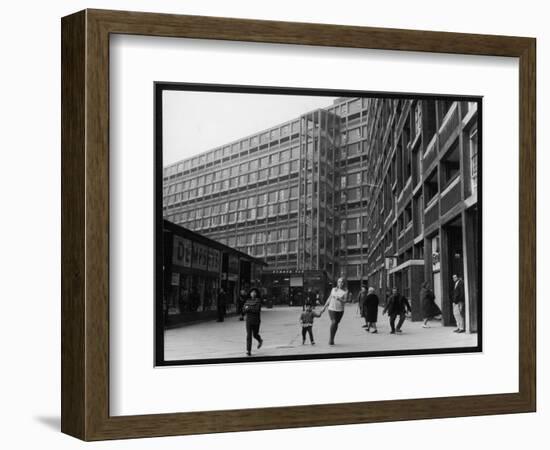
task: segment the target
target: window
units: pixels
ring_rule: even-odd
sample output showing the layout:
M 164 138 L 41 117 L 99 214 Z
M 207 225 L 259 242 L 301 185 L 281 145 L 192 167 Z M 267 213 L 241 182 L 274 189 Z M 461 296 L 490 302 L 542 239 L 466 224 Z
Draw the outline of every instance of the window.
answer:
M 443 189 L 448 185 L 459 175 L 460 167 L 459 155 L 460 155 L 458 142 L 458 138 L 450 149 L 444 156 L 441 160 L 442 176 L 442 183 Z
M 292 212 L 296 212 L 298 209 L 298 200 L 291 200 L 290 203 L 290 211 Z
M 478 140 L 477 127 L 470 132 L 469 141 L 470 158 L 471 176 L 471 186 L 473 192 L 477 189 L 477 183 L 478 161 Z
M 290 150 L 286 150 L 281 152 L 280 153 L 280 160 L 281 162 L 288 161 L 290 158 Z
M 278 195 L 278 191 L 273 191 L 269 193 L 269 203 L 273 203 L 277 202 Z
M 269 169 L 270 171 L 269 176 L 271 177 L 275 177 L 279 175 L 279 166 L 273 166 Z
M 346 244 L 349 246 L 355 246 L 359 245 L 359 234 L 357 233 L 346 234 Z
M 415 109 L 414 116 L 415 132 L 415 136 L 419 135 L 421 133 L 422 127 L 422 104 L 419 100 L 416 104 Z
M 268 195 L 267 193 L 263 193 L 258 196 L 258 205 L 265 205 L 267 203 Z
M 349 129 L 348 137 L 349 141 L 351 141 L 362 138 L 361 137 L 361 128 L 357 127 L 359 128 L 357 128 L 350 130 Z
M 265 207 L 258 207 L 257 210 L 257 217 L 258 219 L 266 217 L 265 216 Z
M 358 172 L 347 176 L 347 184 L 349 187 L 354 186 L 361 184 L 361 172 Z
M 434 169 L 430 176 L 426 180 L 424 183 L 424 196 L 426 205 L 436 196 L 438 192 L 437 169 Z

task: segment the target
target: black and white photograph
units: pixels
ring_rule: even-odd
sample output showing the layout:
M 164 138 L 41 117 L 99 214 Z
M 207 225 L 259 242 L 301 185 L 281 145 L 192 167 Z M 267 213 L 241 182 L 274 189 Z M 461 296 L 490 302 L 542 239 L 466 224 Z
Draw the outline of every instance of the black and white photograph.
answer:
M 425 93 L 369 92 L 191 84 L 155 82 L 155 361 L 157 366 L 200 364 L 478 352 L 482 351 L 481 140 L 482 98 Z

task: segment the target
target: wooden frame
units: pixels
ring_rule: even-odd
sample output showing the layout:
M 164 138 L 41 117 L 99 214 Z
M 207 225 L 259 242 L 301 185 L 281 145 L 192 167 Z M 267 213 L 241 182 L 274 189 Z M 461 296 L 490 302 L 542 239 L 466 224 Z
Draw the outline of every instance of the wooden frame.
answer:
M 536 140 L 535 107 L 536 40 L 528 38 L 342 26 L 97 10 L 85 10 L 63 18 L 62 29 L 62 431 L 85 440 L 129 438 L 390 421 L 536 411 Z M 519 120 L 520 127 L 519 152 L 520 183 L 519 204 L 519 392 L 503 394 L 281 407 L 255 409 L 131 416 L 109 416 L 109 85 L 109 35 L 114 33 L 158 36 L 379 49 L 512 57 L 519 58 L 520 85 Z

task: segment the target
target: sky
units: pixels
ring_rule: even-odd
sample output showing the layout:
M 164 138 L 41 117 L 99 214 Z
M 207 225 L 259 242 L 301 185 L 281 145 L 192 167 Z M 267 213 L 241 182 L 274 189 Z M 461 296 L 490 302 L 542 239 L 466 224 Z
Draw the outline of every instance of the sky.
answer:
M 335 97 L 302 96 L 284 95 L 176 91 L 163 91 L 163 162 L 164 166 L 258 132 L 297 117 L 306 112 L 331 105 Z

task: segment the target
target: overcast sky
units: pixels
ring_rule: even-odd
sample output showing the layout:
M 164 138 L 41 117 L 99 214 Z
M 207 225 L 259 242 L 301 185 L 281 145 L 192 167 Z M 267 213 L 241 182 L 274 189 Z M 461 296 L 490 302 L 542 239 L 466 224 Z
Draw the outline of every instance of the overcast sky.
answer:
M 327 97 L 257 94 L 247 94 L 177 91 L 163 91 L 163 165 L 166 166 L 177 161 L 217 147 L 297 117 L 302 114 L 318 108 L 329 106 L 335 98 Z

